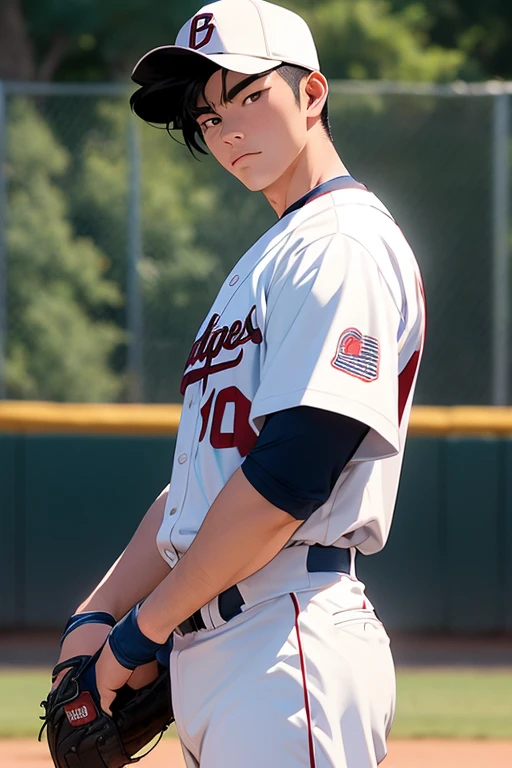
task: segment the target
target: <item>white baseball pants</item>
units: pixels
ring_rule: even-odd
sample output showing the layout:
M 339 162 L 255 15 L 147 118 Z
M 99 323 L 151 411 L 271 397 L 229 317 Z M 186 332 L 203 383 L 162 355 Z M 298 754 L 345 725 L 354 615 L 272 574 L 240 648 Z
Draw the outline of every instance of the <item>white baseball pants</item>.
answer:
M 171 657 L 171 683 L 176 724 L 188 768 L 373 768 L 386 756 L 386 739 L 393 719 L 395 700 L 395 677 L 388 636 L 372 609 L 345 609 L 347 589 L 354 593 L 361 584 L 344 576 L 331 587 L 284 595 L 251 608 L 219 628 L 176 637 Z

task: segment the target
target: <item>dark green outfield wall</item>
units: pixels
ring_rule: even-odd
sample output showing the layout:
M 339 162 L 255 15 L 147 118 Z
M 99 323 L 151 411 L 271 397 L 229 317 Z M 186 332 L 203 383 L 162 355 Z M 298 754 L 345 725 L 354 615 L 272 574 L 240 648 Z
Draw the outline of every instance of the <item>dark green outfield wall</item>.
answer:
M 485 439 L 438 439 L 417 438 L 409 440 L 395 518 L 387 546 L 381 553 L 362 560 L 359 572 L 367 585 L 368 593 L 388 626 L 396 629 L 465 632 L 498 632 L 512 629 L 512 441 Z
M 0 434 L 0 627 L 60 627 L 75 607 L 92 589 L 124 548 L 146 510 L 160 490 L 168 483 L 174 448 L 174 439 L 163 437 L 129 437 L 73 435 L 9 436 Z
M 0 434 L 0 627 L 59 628 L 121 552 L 151 501 L 167 482 L 174 448 L 173 437 L 107 437 L 56 435 L 29 436 Z M 389 629 L 486 632 L 512 630 L 512 440 L 410 438 L 407 450 L 400 493 L 390 540 L 383 553 L 359 560 L 359 573 L 367 585 L 368 594 Z

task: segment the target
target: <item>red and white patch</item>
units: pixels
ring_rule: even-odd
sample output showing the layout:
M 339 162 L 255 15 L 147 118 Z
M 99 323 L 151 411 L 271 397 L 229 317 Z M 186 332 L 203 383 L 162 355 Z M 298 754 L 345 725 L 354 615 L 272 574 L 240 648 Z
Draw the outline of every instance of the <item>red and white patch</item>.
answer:
M 95 720 L 97 716 L 97 711 L 90 693 L 91 692 L 85 691 L 80 694 L 80 696 L 72 702 L 64 706 L 64 711 L 69 722 L 74 727 L 81 726 Z
M 365 336 L 357 328 L 347 328 L 341 335 L 338 342 L 336 354 L 330 363 L 333 367 L 359 379 L 365 382 L 370 382 L 378 379 L 380 359 L 380 349 L 378 340 L 370 336 Z

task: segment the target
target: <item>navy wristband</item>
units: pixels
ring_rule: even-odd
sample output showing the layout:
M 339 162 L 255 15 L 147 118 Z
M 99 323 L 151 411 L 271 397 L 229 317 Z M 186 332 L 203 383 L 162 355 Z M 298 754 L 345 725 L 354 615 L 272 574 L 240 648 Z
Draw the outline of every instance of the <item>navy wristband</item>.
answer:
M 141 603 L 130 610 L 122 620 L 117 623 L 108 636 L 109 645 L 117 661 L 125 668 L 132 670 L 155 659 L 157 651 L 164 645 L 153 641 L 143 634 L 138 625 L 137 618 Z
M 73 631 L 80 626 L 90 623 L 94 623 L 105 624 L 111 627 L 115 627 L 116 620 L 110 613 L 102 611 L 90 611 L 72 615 L 67 623 L 60 641 L 60 646 L 62 646 L 64 639 Z

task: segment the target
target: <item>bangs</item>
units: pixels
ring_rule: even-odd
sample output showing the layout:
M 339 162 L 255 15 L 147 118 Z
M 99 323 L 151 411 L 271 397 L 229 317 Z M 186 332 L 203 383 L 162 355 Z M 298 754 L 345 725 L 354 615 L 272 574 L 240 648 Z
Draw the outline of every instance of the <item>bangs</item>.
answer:
M 201 130 L 196 120 L 202 111 L 197 105 L 202 97 L 211 110 L 206 99 L 205 88 L 210 77 L 221 67 L 211 62 L 202 60 L 200 68 L 196 66 L 194 71 L 178 76 L 144 84 L 130 97 L 130 105 L 133 112 L 139 117 L 155 127 L 167 130 L 172 139 L 176 139 L 172 132 L 181 130 L 186 145 L 191 153 L 207 154 L 205 149 Z M 225 76 L 223 70 L 223 91 L 225 91 Z
M 208 101 L 206 97 L 205 90 L 208 79 L 195 80 L 190 83 L 185 90 L 180 112 L 171 129 L 181 129 L 185 143 L 190 152 L 194 155 L 195 151 L 205 155 L 207 154 L 201 129 L 197 121 L 199 117 L 207 111 L 214 111 L 213 107 Z M 206 106 L 202 108 L 198 106 L 200 99 L 203 99 Z M 169 133 L 171 128 L 168 124 L 167 129 Z

